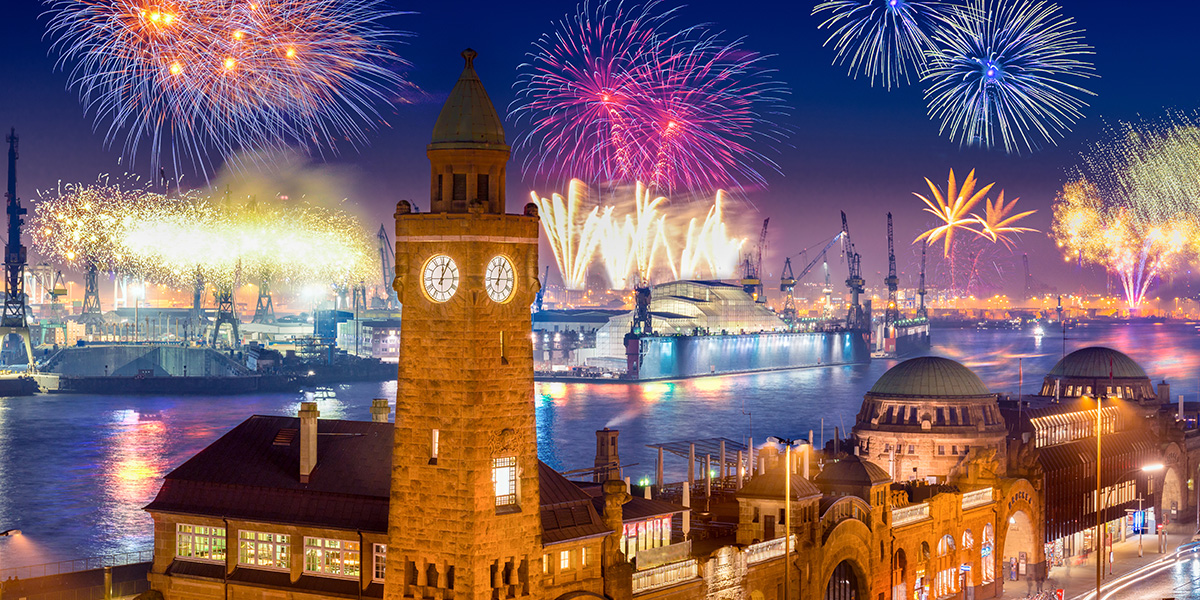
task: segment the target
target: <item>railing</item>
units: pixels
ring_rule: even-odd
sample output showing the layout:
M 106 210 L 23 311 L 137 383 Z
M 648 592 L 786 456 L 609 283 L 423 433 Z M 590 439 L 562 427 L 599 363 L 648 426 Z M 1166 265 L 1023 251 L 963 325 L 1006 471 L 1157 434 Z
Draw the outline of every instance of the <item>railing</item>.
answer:
M 992 503 L 993 499 L 993 488 L 988 487 L 981 489 L 965 493 L 962 497 L 962 509 L 964 510 L 975 507 Z
M 676 585 L 698 579 L 699 575 L 698 564 L 694 558 L 685 561 L 669 564 L 643 571 L 635 572 L 632 579 L 632 592 L 637 594 Z
M 896 527 L 916 522 L 930 518 L 930 508 L 927 502 L 915 505 L 899 508 L 892 510 L 892 526 Z
M 779 538 L 749 545 L 745 550 L 747 557 L 747 564 L 753 564 L 783 556 L 785 552 L 785 538 Z M 796 547 L 796 536 L 792 534 L 790 546 L 794 550 Z
M 144 550 L 94 557 L 55 562 L 29 566 L 0 569 L 0 580 L 6 580 L 10 578 L 25 579 L 91 570 L 106 567 L 112 567 L 153 561 L 153 548 Z

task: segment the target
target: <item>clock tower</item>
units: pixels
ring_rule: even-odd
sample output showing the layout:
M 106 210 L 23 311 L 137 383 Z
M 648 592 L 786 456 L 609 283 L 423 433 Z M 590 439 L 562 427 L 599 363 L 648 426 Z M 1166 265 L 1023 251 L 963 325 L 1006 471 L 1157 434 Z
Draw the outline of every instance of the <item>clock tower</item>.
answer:
M 505 214 L 505 171 L 510 152 L 500 119 L 473 67 L 476 52 L 464 50 L 465 68 L 439 114 L 427 152 L 431 165 L 431 212 L 419 213 L 406 201 L 399 202 L 396 213 L 396 290 L 403 307 L 400 346 L 385 585 L 385 599 L 440 598 L 459 600 L 497 600 L 538 596 L 542 554 L 533 383 L 530 306 L 537 292 L 538 217 L 532 204 L 520 215 Z

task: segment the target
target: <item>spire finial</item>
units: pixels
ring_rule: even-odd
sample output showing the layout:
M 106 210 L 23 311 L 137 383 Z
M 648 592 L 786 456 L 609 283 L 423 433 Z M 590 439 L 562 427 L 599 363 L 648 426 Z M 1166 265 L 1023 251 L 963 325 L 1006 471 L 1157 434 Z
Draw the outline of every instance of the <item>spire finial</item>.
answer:
M 473 61 L 477 55 L 477 52 L 470 48 L 466 48 L 461 54 L 465 61 L 465 68 L 469 69 L 473 69 Z

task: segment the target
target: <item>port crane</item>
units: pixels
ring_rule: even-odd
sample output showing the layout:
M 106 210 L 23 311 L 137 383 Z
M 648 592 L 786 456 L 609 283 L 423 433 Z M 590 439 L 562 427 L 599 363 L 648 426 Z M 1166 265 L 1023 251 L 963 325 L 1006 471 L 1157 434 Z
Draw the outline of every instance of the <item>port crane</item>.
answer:
M 925 304 L 926 289 L 925 285 L 926 263 L 926 253 L 928 241 L 924 239 L 922 243 L 921 262 L 919 277 L 919 283 L 917 292 L 919 299 L 919 304 L 917 314 L 918 318 L 927 319 L 927 314 Z
M 754 259 L 749 256 L 746 257 L 743 269 L 743 278 L 741 282 L 744 291 L 748 294 L 757 302 L 765 302 L 761 277 L 762 256 L 767 234 L 769 221 L 769 216 L 763 223 Z
M 794 300 L 794 290 L 796 283 L 796 279 L 793 274 L 790 258 L 789 256 L 785 261 L 781 276 L 780 287 L 780 291 L 784 293 L 784 299 L 781 314 L 783 320 L 789 327 L 793 326 L 797 317 L 797 312 Z
M 8 154 L 7 203 L 7 239 L 4 264 L 5 276 L 5 296 L 2 315 L 0 315 L 0 341 L 11 335 L 16 335 L 21 338 L 29 371 L 37 371 L 32 351 L 31 338 L 27 322 L 27 301 L 24 278 L 27 261 L 27 250 L 21 241 L 22 226 L 27 209 L 22 206 L 16 192 L 16 162 L 18 158 L 18 138 L 13 127 L 6 139 L 9 145 Z
M 398 307 L 399 303 L 393 284 L 395 272 L 392 260 L 394 250 L 385 227 L 382 223 L 376 237 L 379 243 L 379 251 L 381 268 L 382 286 L 386 307 L 390 309 Z
M 536 294 L 532 312 L 535 314 L 541 312 L 543 309 L 544 294 L 548 281 L 550 266 L 547 265 L 538 290 Z
M 897 296 L 899 280 L 897 276 L 893 240 L 893 225 L 892 214 L 888 211 L 887 216 L 888 269 L 888 275 L 884 281 L 888 291 L 888 299 L 885 314 L 885 337 L 895 337 L 894 328 L 899 319 L 899 313 L 897 301 Z
M 846 325 L 848 329 L 866 331 L 870 328 L 866 320 L 866 316 L 860 303 L 860 296 L 865 292 L 865 282 L 861 274 L 861 257 L 856 251 L 849 232 L 847 218 L 843 210 L 841 211 L 842 225 L 842 234 L 843 250 L 847 259 L 849 273 L 846 283 L 851 295 L 851 301 L 848 309 Z
M 830 295 L 832 291 L 829 287 L 829 276 L 826 258 L 828 250 L 841 240 L 844 232 L 836 233 L 802 270 L 798 276 L 793 276 L 793 270 L 791 266 L 790 257 L 785 258 L 785 263 L 780 282 L 780 289 L 785 295 L 784 305 L 782 315 L 785 322 L 792 324 L 789 317 L 794 321 L 796 314 L 794 299 L 794 289 L 798 281 L 803 279 L 807 274 L 811 272 L 819 261 L 825 263 L 825 275 L 826 283 L 824 291 L 828 305 Z M 808 248 L 795 255 L 807 257 Z

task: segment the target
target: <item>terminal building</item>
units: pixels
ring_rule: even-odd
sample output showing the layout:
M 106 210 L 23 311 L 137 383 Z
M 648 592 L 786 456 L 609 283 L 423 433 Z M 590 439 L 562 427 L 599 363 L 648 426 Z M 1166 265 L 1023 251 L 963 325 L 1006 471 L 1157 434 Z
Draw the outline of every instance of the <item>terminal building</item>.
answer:
M 1049 466 L 1055 445 L 1076 443 L 1046 429 L 1061 413 L 1070 429 L 1075 412 L 1034 414 L 1032 401 L 1017 399 L 1020 414 L 1010 421 L 1002 402 L 968 368 L 947 359 L 917 358 L 892 367 L 866 394 L 850 443 L 820 450 L 801 443 L 788 462 L 774 446 L 749 450 L 730 477 L 735 506 L 727 534 L 719 526 L 695 536 L 690 496 L 705 488 L 687 489 L 680 503 L 667 502 L 660 483 L 643 496 L 615 477 L 602 482 L 571 482 L 539 460 L 533 397 L 533 331 L 528 308 L 537 293 L 538 218 L 533 204 L 517 215 L 504 213 L 503 192 L 508 151 L 501 122 L 473 68 L 474 51 L 466 50 L 464 70 L 439 116 L 430 146 L 432 213 L 418 214 L 403 200 L 396 209 L 396 290 L 404 308 L 400 339 L 395 423 L 388 422 L 389 406 L 377 401 L 370 423 L 320 419 L 317 406 L 304 402 L 297 417 L 253 416 L 169 474 L 149 510 L 156 524 L 150 593 L 171 600 L 360 598 L 466 600 L 607 598 L 613 600 L 652 599 L 851 600 L 997 597 L 1008 578 L 1044 577 L 1049 536 L 1075 535 L 1068 529 L 1047 530 L 1048 511 L 1082 506 L 1087 497 L 1059 498 L 1051 488 L 1064 476 Z M 1161 413 L 1112 420 L 1112 435 L 1163 421 Z M 704 284 L 677 290 L 691 302 L 713 288 Z M 1190 473 L 1186 451 L 1167 461 Z M 597 448 L 615 444 L 616 433 L 601 431 Z M 1131 446 L 1130 462 L 1157 456 Z

